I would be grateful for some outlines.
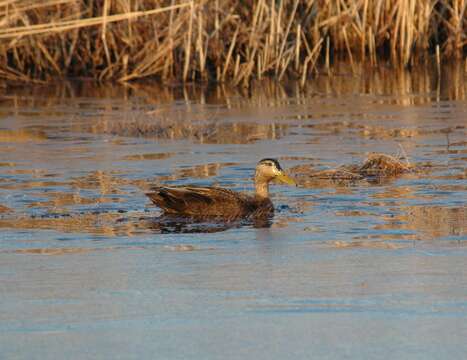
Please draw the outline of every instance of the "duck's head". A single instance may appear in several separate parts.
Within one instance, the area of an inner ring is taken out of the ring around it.
[[[273,180],[277,180],[283,183],[291,185],[296,185],[295,181],[284,172],[279,163],[276,159],[266,158],[259,161],[256,167],[255,178],[255,182],[261,182],[268,183]]]

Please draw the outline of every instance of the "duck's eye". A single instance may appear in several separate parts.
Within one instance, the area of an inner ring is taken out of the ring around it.
[[[267,163],[264,163],[264,165],[269,166],[273,166],[273,164],[269,162],[265,162]]]

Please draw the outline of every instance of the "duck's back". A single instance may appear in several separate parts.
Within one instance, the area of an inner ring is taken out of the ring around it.
[[[243,217],[256,216],[270,216],[273,212],[273,205],[269,198],[258,198],[226,189],[217,187],[189,187],[158,187],[152,188],[153,192],[146,194],[150,199],[166,213],[183,215],[197,217],[220,217],[228,219],[235,219]]]

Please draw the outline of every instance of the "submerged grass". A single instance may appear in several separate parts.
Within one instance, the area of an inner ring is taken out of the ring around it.
[[[102,80],[111,79],[126,81],[148,77],[156,77],[165,81],[211,80],[245,84],[254,78],[294,76],[304,84],[308,76],[316,70],[320,60],[327,68],[336,56],[346,56],[354,67],[357,60],[365,60],[374,65],[387,57],[395,64],[410,65],[428,53],[436,54],[438,60],[464,56],[467,42],[467,0],[247,0],[242,2],[227,0],[45,0],[40,2],[31,0],[0,0],[0,77],[23,81],[44,80],[59,76],[87,76]]]

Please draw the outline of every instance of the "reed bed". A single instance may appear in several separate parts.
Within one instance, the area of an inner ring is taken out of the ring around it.
[[[279,79],[292,76],[304,84],[307,78],[322,65],[327,69],[336,57],[347,57],[356,72],[358,61],[364,61],[376,66],[379,61],[389,59],[393,64],[409,66],[422,57],[434,54],[440,64],[446,58],[464,58],[467,42],[467,0],[248,0],[242,1],[222,0],[44,0],[0,0],[0,77],[13,80],[42,81],[57,77],[74,76],[127,81],[149,77],[155,77],[164,81],[190,81],[209,80],[247,85],[251,80],[271,76]]]

